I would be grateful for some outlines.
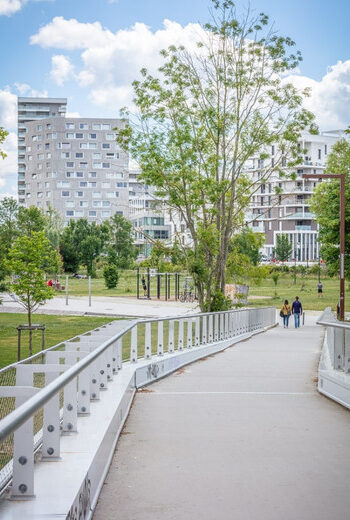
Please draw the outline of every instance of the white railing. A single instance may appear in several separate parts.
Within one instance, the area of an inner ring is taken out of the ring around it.
[[[316,323],[326,327],[323,348],[319,368],[318,388],[320,392],[335,400],[350,409],[350,322],[343,322],[336,319],[330,308],[327,308]]]
[[[138,320],[128,325],[120,332],[116,333],[115,322],[52,348],[30,358],[31,362],[16,363],[0,373],[0,400],[11,400],[15,408],[0,421],[0,442],[8,449],[7,462],[0,470],[0,485],[8,483],[10,474],[12,478],[11,497],[30,498],[34,496],[34,453],[40,449],[42,461],[60,460],[60,440],[62,434],[68,435],[77,431],[78,417],[90,414],[91,401],[98,401],[113,379],[124,366],[147,366],[156,380],[159,367],[154,371],[155,361],[170,359],[168,374],[180,365],[172,362],[171,358],[182,356],[184,364],[200,358],[200,349],[214,344],[229,346],[231,340],[263,330],[274,325],[276,321],[275,307],[244,309],[213,313],[191,314],[168,318]],[[4,376],[10,372],[14,382],[9,384]],[[147,383],[141,380],[138,385],[135,372],[135,388]],[[190,350],[194,354],[197,347],[198,356],[189,355]]]

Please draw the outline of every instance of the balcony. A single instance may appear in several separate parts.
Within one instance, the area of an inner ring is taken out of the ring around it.
[[[295,230],[300,231],[311,231],[311,229],[312,229],[310,225],[296,225],[295,228]]]

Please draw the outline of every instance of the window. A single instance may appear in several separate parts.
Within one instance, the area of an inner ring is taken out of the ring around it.
[[[45,143],[45,149],[49,149],[50,147],[50,143]]]
[[[43,196],[43,192],[37,192],[37,196],[38,198],[42,198]]]
[[[51,157],[51,153],[47,153],[46,156],[46,158],[50,159]]]
[[[111,159],[109,158],[114,158],[115,154],[112,152],[107,152],[106,154],[106,158]]]
[[[37,164],[37,169],[40,170],[42,169],[42,164]]]
[[[42,125],[37,125],[37,131],[42,131]]]
[[[89,182],[88,185],[89,188],[96,188],[97,184],[96,182]]]
[[[264,206],[264,197],[262,197],[264,196],[260,197],[260,205],[263,206]]]
[[[70,152],[61,152],[61,158],[70,158]]]
[[[101,130],[101,125],[99,124],[93,124],[92,127],[93,130]]]
[[[66,172],[66,177],[69,178],[73,178],[74,176],[74,172]]]
[[[101,129],[104,130],[110,130],[110,124],[101,124]]]
[[[82,207],[88,207],[88,201],[84,200],[86,201],[79,201],[79,206]]]
[[[74,201],[66,201],[65,203],[65,207],[70,207],[68,208],[74,207]]]
[[[93,165],[94,168],[102,168],[102,163],[100,162],[94,162]]]
[[[328,152],[327,149],[327,144],[325,144],[324,148],[324,152],[326,156]]]
[[[318,149],[318,159],[321,159],[321,149]]]
[[[87,181],[81,181],[79,184],[80,187],[87,187],[88,185]]]
[[[66,162],[66,167],[69,168],[73,168],[74,166],[74,162]]]
[[[275,153],[275,147],[273,144],[271,147],[271,155],[274,155]]]
[[[97,135],[96,133],[90,133],[89,136],[90,139],[96,139]]]
[[[42,149],[42,145],[40,144],[39,143],[36,147],[37,150],[41,150]]]
[[[100,198],[101,196],[101,192],[97,191],[92,193],[93,198]]]
[[[75,197],[83,197],[83,191],[76,191],[75,193]]]
[[[102,206],[105,207],[110,207],[111,204],[110,201],[102,201]]]
[[[271,160],[271,167],[274,167],[275,163],[275,161],[273,157]]]
[[[114,140],[115,136],[114,134],[106,134],[106,140]]]
[[[70,182],[68,181],[57,181],[57,188],[62,188],[66,187],[64,188],[70,187]]]
[[[79,165],[80,168],[86,168],[88,163],[86,162],[80,162]]]
[[[61,194],[62,197],[68,197],[70,196],[70,192],[68,191],[62,191]]]
[[[78,139],[83,139],[84,137],[83,133],[75,133],[75,138]]]
[[[45,187],[48,188],[50,187],[50,183],[49,182],[45,182]]]
[[[98,200],[97,201],[93,201],[93,207],[101,207],[102,205],[102,201]]]
[[[284,156],[282,159],[282,167],[286,167],[287,164],[286,159]]]
[[[49,168],[51,167],[51,163],[50,162],[46,162],[46,168],[50,169]]]
[[[73,123],[66,123],[66,129],[73,129],[75,128],[75,124]]]
[[[75,157],[78,158],[83,158],[84,156],[84,152],[77,152],[76,154],[75,152]]]
[[[46,123],[46,127],[48,130],[51,129],[51,125],[49,122],[47,125]]]
[[[66,138],[69,139],[74,139],[74,133],[66,133]]]
[[[47,133],[46,136],[47,139],[56,139],[57,137],[57,133]]]
[[[85,123],[80,123],[79,126],[79,128],[84,130],[89,128],[89,125]]]
[[[66,216],[74,216],[74,210],[67,210],[66,212]]]
[[[89,216],[92,217],[96,217],[97,213],[96,211],[89,211]]]
[[[94,152],[92,155],[93,159],[100,159],[101,157],[101,153],[97,152]]]
[[[71,144],[69,143],[58,143],[57,146],[58,149],[69,149],[71,148]]]
[[[33,160],[32,159],[32,155],[29,155],[28,158],[29,161]]]
[[[97,143],[80,143],[80,149],[97,149]]]
[[[262,184],[261,187],[261,193],[265,193],[265,184]]]
[[[102,182],[102,188],[109,188],[111,187],[111,183],[109,182]]]
[[[111,212],[108,210],[104,210],[106,211],[102,211],[102,217],[110,217]]]
[[[110,149],[110,144],[108,143],[102,143],[102,149]]]
[[[84,172],[76,172],[76,177],[79,178],[83,178],[84,176]]]
[[[82,211],[78,211],[80,210],[76,211],[75,212],[75,216],[78,217],[82,217],[84,216],[84,212]]]
[[[89,172],[88,176],[91,178],[95,178],[97,177],[97,173],[95,172]]]
[[[102,162],[102,167],[104,168],[108,168],[106,169],[110,168],[110,163],[108,163],[104,162],[103,164]]]

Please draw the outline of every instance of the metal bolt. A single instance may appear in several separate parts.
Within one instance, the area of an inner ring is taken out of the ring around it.
[[[86,407],[82,406],[84,407],[81,408],[82,412],[86,412]]]
[[[55,428],[54,427],[53,425],[49,425],[47,428],[47,429],[49,432],[53,432]]]
[[[110,364],[107,364],[107,368],[110,368]]]
[[[74,429],[73,428],[73,427],[72,423],[68,423],[67,425],[67,429],[70,430]]]
[[[25,493],[27,490],[27,486],[24,484],[20,484],[18,488],[21,493]]]
[[[81,391],[82,395],[86,395],[86,390],[83,390]]]
[[[50,455],[53,455],[54,451],[55,450],[51,447],[47,449],[47,453]]]
[[[101,370],[100,373],[102,376],[104,374],[104,370]]]
[[[92,383],[95,384],[96,384],[97,380],[96,379],[92,379]]]
[[[73,410],[73,408],[72,404],[68,404],[67,406],[67,410],[69,411]]]
[[[20,456],[18,460],[18,461],[21,465],[25,465],[27,462],[27,458],[24,456]]]
[[[113,358],[113,362],[117,361],[116,360],[116,358]]]
[[[92,393],[92,398],[96,398],[96,393]]]
[[[102,389],[104,387],[104,383],[101,383],[100,386]]]

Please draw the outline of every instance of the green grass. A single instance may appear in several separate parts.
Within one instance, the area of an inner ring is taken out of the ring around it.
[[[47,315],[40,314],[35,316],[34,323],[46,324],[45,339],[45,347],[47,348],[65,340],[93,329],[111,321],[114,318],[108,317],[91,317],[69,316]],[[17,361],[17,333],[16,326],[27,323],[26,315],[14,313],[0,313],[0,368]],[[22,334],[22,342],[21,355],[22,359],[29,356],[28,343],[28,333],[24,331]],[[33,331],[33,354],[41,350],[41,331]]]
[[[292,302],[297,294],[305,309],[322,311],[329,306],[336,311],[336,306],[339,299],[339,281],[335,278],[322,278],[323,288],[323,298],[318,298],[317,287],[318,280],[317,276],[312,277],[310,276],[303,278],[297,274],[296,285],[294,285],[294,277],[293,273],[285,273],[280,275],[276,289],[277,297],[274,296],[275,292],[275,288],[272,278],[265,279],[260,286],[250,286],[249,293],[250,298],[255,295],[265,297],[261,299],[250,299],[251,305],[258,306],[274,305],[278,308],[282,306],[284,298]],[[346,298],[346,311],[350,311],[350,293],[348,283],[346,283],[345,300]]]

